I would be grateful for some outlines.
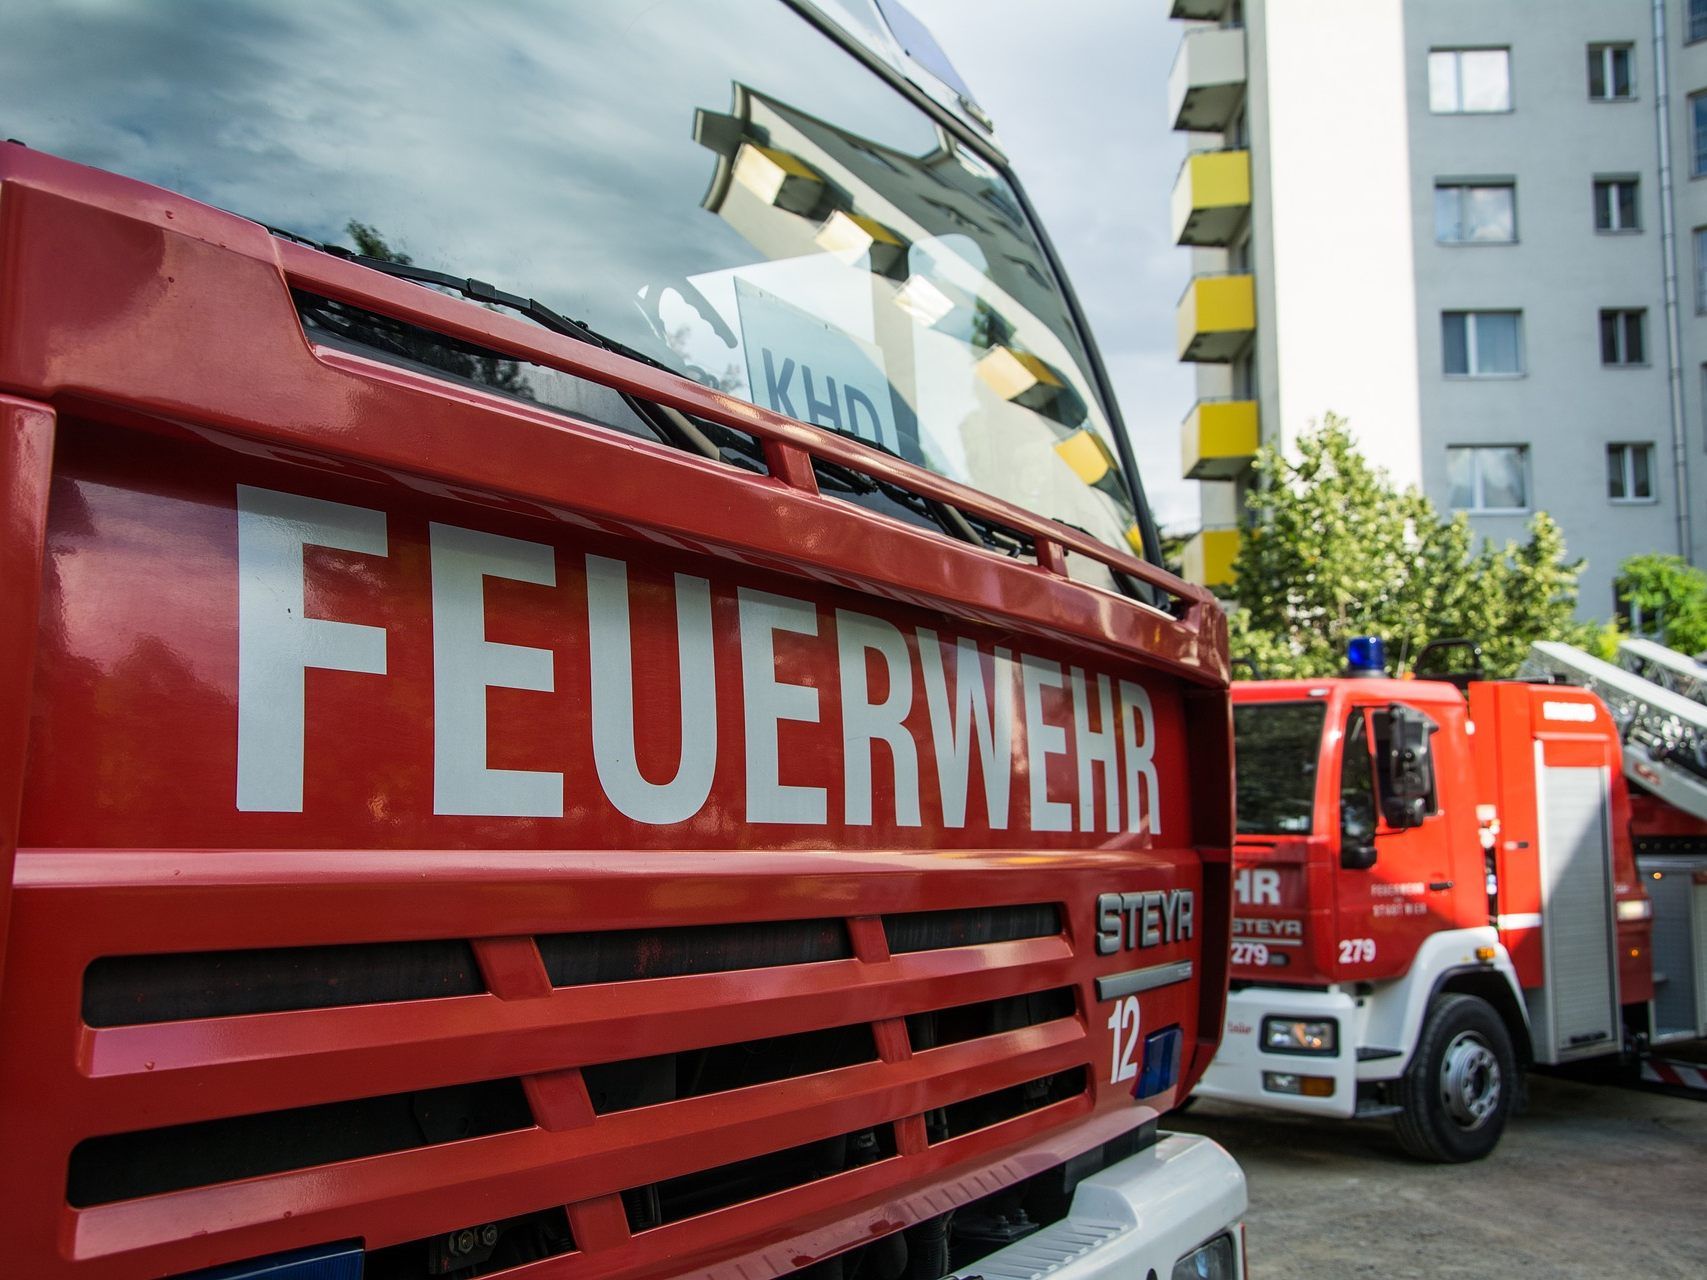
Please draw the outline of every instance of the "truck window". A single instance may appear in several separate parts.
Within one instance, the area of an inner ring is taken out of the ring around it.
[[[1234,708],[1236,770],[1237,831],[1242,834],[1308,834],[1312,831],[1317,764],[1326,710],[1321,702],[1270,702],[1239,705]]]
[[[1363,843],[1373,838],[1377,828],[1373,767],[1366,709],[1357,709],[1348,716],[1345,728],[1340,787],[1340,832],[1342,843],[1352,842]]]
[[[21,0],[8,6],[0,52],[0,137],[166,187],[312,241],[483,281],[546,306],[696,381],[830,430],[845,432],[951,478],[1075,526],[1124,551],[1140,548],[1135,497],[1120,466],[1115,431],[1061,287],[1013,185],[997,168],[787,5],[770,0],[644,6],[513,0],[507,4],[411,8],[406,22],[385,6],[231,0],[213,4],[117,6]],[[1068,571],[1108,587],[1105,568],[1072,556]],[[547,396],[511,366],[503,392]]]

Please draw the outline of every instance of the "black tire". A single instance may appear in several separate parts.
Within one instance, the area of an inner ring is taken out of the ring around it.
[[[1518,1065],[1509,1032],[1491,1005],[1472,995],[1446,994],[1437,997],[1429,1009],[1411,1062],[1397,1086],[1396,1099],[1402,1110],[1395,1120],[1397,1139],[1408,1154],[1422,1160],[1447,1164],[1483,1159],[1497,1146],[1519,1089]]]

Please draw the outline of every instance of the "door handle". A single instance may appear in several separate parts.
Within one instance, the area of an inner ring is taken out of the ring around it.
[[[1428,886],[1430,891],[1441,891],[1450,890],[1454,885],[1454,881],[1450,880],[1430,882]]]

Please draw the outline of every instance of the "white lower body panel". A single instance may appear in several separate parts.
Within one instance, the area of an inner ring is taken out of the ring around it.
[[[1234,1159],[1213,1140],[1192,1135],[1165,1133],[1152,1146],[1078,1183],[1068,1217],[960,1269],[957,1274],[998,1280],[1140,1280],[1150,1273],[1166,1279],[1180,1259],[1222,1233],[1231,1233],[1234,1250],[1242,1254],[1243,1242],[1238,1227],[1247,1206],[1246,1179]],[[1238,1274],[1244,1275],[1242,1256]]]
[[[1356,1113],[1358,1077],[1356,1047],[1361,1020],[1354,998],[1345,993],[1323,990],[1298,990],[1252,987],[1229,994],[1224,1032],[1217,1054],[1197,1087],[1196,1095],[1277,1108],[1307,1114],[1345,1118]],[[1331,1054],[1274,1053],[1263,1050],[1260,1039],[1263,1018],[1272,1016],[1306,1019],[1334,1018],[1338,1025],[1336,1051]],[[1331,1077],[1335,1083],[1330,1097],[1310,1097],[1274,1092],[1263,1085],[1267,1073],[1300,1074]]]

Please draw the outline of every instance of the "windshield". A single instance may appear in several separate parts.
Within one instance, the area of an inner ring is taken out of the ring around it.
[[[1317,765],[1325,717],[1324,702],[1246,703],[1234,707],[1237,831],[1241,834],[1307,834],[1312,833]]]
[[[122,5],[112,0],[9,0],[0,47],[0,137],[157,184],[306,237],[483,280],[540,302],[703,383],[809,422],[856,434],[944,475],[1078,527],[1121,549],[1138,549],[1133,504],[1063,296],[1010,183],[952,134],[780,0],[666,0],[646,5],[508,0],[477,5],[241,0]]]

